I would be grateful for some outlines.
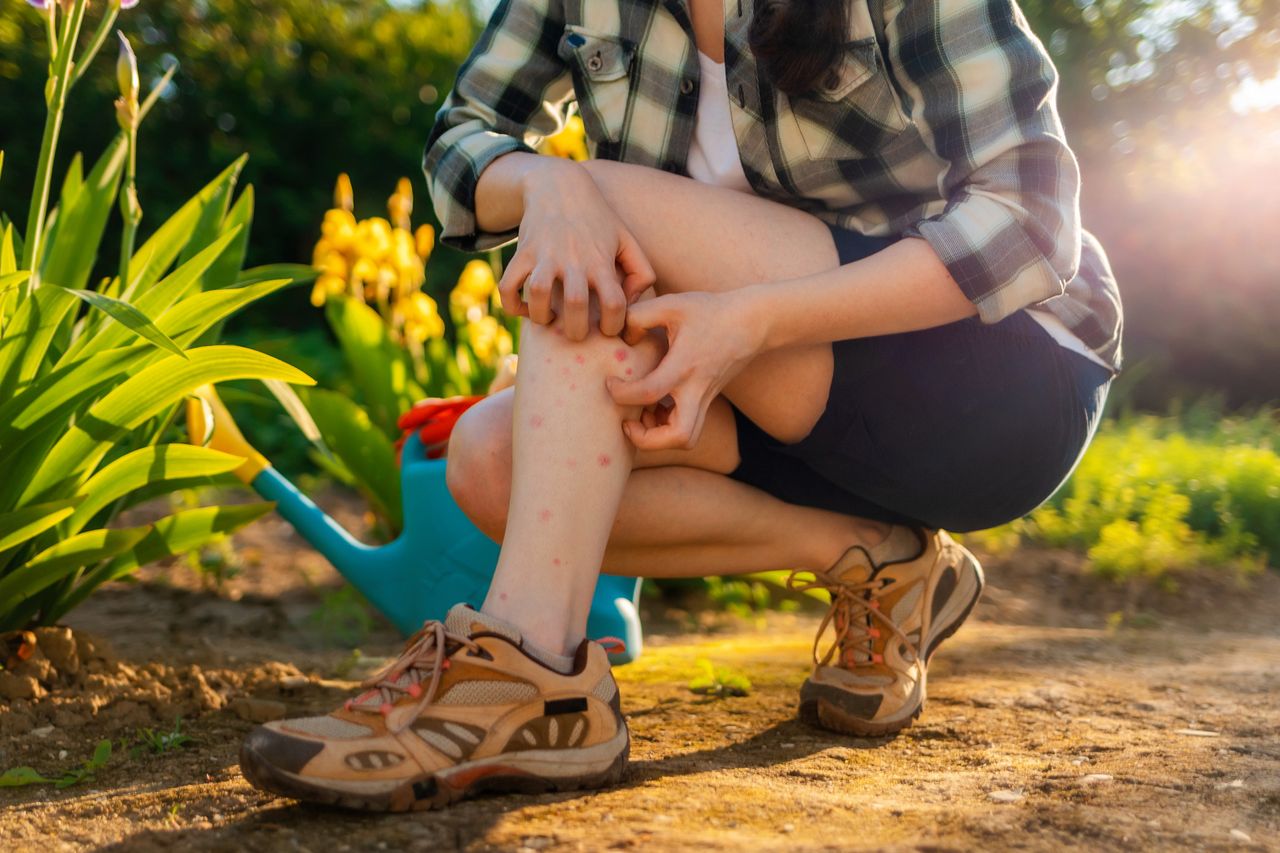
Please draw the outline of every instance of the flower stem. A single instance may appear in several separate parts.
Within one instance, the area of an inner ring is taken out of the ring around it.
[[[130,293],[129,267],[134,248],[136,235],[142,214],[136,191],[136,173],[137,121],[127,130],[128,156],[125,179],[121,189],[120,206],[123,222],[119,268],[119,280],[122,293]]]
[[[49,199],[52,180],[52,166],[62,122],[71,75],[72,59],[85,14],[87,0],[74,0],[74,5],[64,26],[62,38],[53,61],[47,94],[47,114],[27,223],[27,229],[21,268],[31,270],[32,276],[24,286],[24,295],[35,290],[39,285],[40,270],[36,267],[43,235],[45,214]]]

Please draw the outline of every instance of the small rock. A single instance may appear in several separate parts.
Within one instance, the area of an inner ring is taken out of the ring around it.
[[[307,676],[301,675],[291,675],[280,678],[279,686],[286,691],[300,690],[310,684],[310,680]]]
[[[1173,733],[1187,736],[1211,738],[1222,736],[1219,732],[1201,729],[1190,728],[1176,729]]]
[[[54,731],[55,727],[51,725],[39,727],[31,730],[30,734],[42,738],[46,737]]]
[[[796,743],[789,742],[779,744],[780,748],[787,749],[794,748]]]
[[[1232,789],[1240,789],[1244,787],[1244,783],[1242,779],[1236,779],[1228,783],[1220,783],[1214,786],[1217,790]]]
[[[283,702],[249,697],[238,697],[230,702],[227,707],[240,718],[251,722],[264,723],[283,718],[287,712],[287,707]]]
[[[68,675],[74,675],[80,671],[80,658],[76,640],[70,628],[56,627],[35,628],[38,646],[58,672]]]
[[[781,832],[785,834],[793,833],[795,830],[794,824],[790,823],[784,823],[781,828]]]
[[[1251,836],[1239,829],[1231,829],[1229,835],[1234,840],[1243,843],[1251,843],[1252,839]]]
[[[995,803],[1009,804],[1018,802],[1024,799],[1024,795],[1020,792],[1006,789],[999,789],[988,792],[988,798]]]
[[[1113,781],[1114,777],[1112,775],[1103,773],[1093,773],[1081,777],[1079,781],[1081,785],[1091,785]]]

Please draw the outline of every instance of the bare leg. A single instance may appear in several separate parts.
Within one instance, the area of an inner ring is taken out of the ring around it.
[[[640,555],[633,570],[654,574],[654,559],[675,543],[684,549],[686,573],[761,568],[790,568],[820,558],[798,552],[810,526],[833,530],[843,524],[848,544],[871,544],[885,532],[877,526],[783,504],[722,476],[686,468],[677,473],[646,470],[634,476],[639,503],[627,508],[638,524],[617,518],[635,455],[620,428],[621,420],[634,415],[615,404],[603,386],[608,376],[642,376],[657,362],[657,349],[633,348],[597,334],[576,345],[547,327],[526,324],[514,406],[510,496],[501,556],[484,610],[519,626],[532,644],[554,652],[568,652],[582,637],[594,584],[616,522],[620,546]],[[805,213],[760,198],[709,187],[658,171],[609,163],[591,163],[592,176],[644,248],[657,273],[659,293],[688,290],[715,291],[810,274],[836,266],[838,259],[827,227]],[[761,356],[725,389],[725,396],[770,434],[783,441],[797,441],[809,432],[825,408],[832,370],[831,347],[823,345],[780,350]],[[501,480],[475,476],[474,452],[450,460],[450,486],[463,508],[479,506],[476,490],[502,495]],[[476,409],[458,424],[454,439],[464,447],[480,415]],[[675,512],[693,523],[676,543],[664,532]],[[741,547],[742,540],[756,542],[756,549]],[[771,527],[770,514],[785,520]]]
[[[786,568],[822,568],[830,565],[854,542],[873,543],[884,534],[882,525],[831,512],[789,504],[725,476],[738,465],[734,422],[728,404],[721,398],[712,405],[700,443],[691,450],[637,453],[604,554],[603,565],[612,574],[654,577],[695,577]],[[497,542],[505,541],[511,489],[513,393],[509,389],[489,398],[465,414],[450,448],[449,469],[461,507],[478,527]]]

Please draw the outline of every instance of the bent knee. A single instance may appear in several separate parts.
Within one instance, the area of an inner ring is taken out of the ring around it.
[[[504,523],[510,484],[511,434],[511,391],[505,391],[488,398],[465,412],[455,425],[450,436],[446,461],[446,484],[454,500],[468,517],[488,534],[494,526]]]

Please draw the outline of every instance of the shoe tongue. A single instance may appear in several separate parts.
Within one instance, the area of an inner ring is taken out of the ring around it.
[[[445,629],[451,633],[468,637],[480,632],[494,633],[504,637],[517,646],[521,644],[522,638],[519,630],[505,621],[476,610],[465,604],[456,604],[448,613],[445,623]]]

